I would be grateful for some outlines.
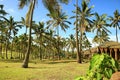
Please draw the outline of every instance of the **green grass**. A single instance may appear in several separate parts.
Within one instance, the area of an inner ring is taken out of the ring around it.
[[[0,61],[0,80],[73,80],[77,77],[81,75],[85,75],[89,65],[89,63],[87,63],[79,64],[74,61],[69,61],[63,60],[65,61],[41,61],[43,62],[39,61],[33,61],[30,63],[29,64],[29,68],[23,69],[25,68],[21,68],[22,63],[21,61],[17,61],[13,60],[11,61],[7,60],[9,61],[2,61],[4,60]]]

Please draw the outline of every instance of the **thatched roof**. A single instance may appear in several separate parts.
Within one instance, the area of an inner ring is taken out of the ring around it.
[[[99,47],[104,48],[120,48],[120,43],[113,41],[110,41],[106,42],[100,45]]]

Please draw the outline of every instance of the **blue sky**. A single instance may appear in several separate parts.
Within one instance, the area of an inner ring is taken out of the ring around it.
[[[102,14],[104,13],[108,15],[109,16],[113,16],[113,13],[116,9],[119,10],[120,13],[120,0],[90,0],[90,5],[94,5],[93,12],[99,12],[97,13]],[[15,17],[13,18],[18,21],[21,20],[21,17],[25,17],[26,13],[28,9],[28,7],[26,7],[23,9],[22,10],[18,9],[18,0],[0,0],[0,4],[4,4],[4,9],[10,14],[6,16],[8,17],[11,16]],[[45,15],[48,13],[48,12],[44,6],[43,5],[41,1],[42,0],[38,0],[38,4],[35,9],[34,16],[34,20],[37,21],[46,21],[50,19]],[[75,11],[75,6],[74,8],[73,4],[77,3],[75,2],[76,0],[70,0],[70,3],[68,5],[64,5],[62,4],[63,11],[67,13],[69,16],[70,17],[74,15],[72,12],[74,9]],[[60,31],[60,35],[66,37],[70,35],[70,34],[74,34],[75,33],[74,29],[73,31],[74,25],[71,25],[70,24],[70,28],[66,31],[66,33],[62,32],[64,31]],[[110,36],[112,40],[116,40],[115,37],[115,29],[113,28],[109,30],[113,33]],[[90,33],[86,35],[88,36],[90,40],[94,37],[94,33]],[[25,30],[23,29],[19,31],[19,34],[24,32]],[[72,22],[72,24],[73,24],[74,20],[68,20]],[[118,31],[119,33],[119,40],[120,38],[120,30]],[[79,6],[81,1],[81,0],[78,0],[79,2]]]

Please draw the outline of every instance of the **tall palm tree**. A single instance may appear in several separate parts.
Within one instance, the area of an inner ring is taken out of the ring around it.
[[[76,43],[77,55],[77,62],[79,63],[83,62],[81,60],[81,54],[79,48],[79,44],[78,33],[79,35],[78,28],[78,0],[76,0],[76,17],[75,15],[76,21]]]
[[[3,34],[5,31],[4,32],[5,28],[5,24],[3,23],[5,23],[1,18],[2,17],[3,17],[8,14],[3,8],[5,8],[3,7],[5,6],[0,4],[0,37],[1,37],[0,41],[1,45],[0,47],[1,51],[0,49],[1,53],[0,51],[2,57],[3,57],[2,52],[2,45],[4,41],[5,35]]]
[[[3,53],[2,55],[3,44],[5,43],[6,37],[5,33],[6,31],[6,27],[4,23],[5,22],[1,20],[0,23],[0,44],[1,42],[0,49],[0,53],[2,58],[4,58]]]
[[[29,9],[26,15],[26,19],[25,23],[26,21],[26,26],[30,27],[29,28],[29,33],[28,46],[25,58],[23,62],[22,68],[23,67],[24,68],[28,68],[29,57],[31,46],[31,30],[33,17],[33,13],[35,8],[36,0],[19,0],[19,8],[22,9],[25,5],[29,4]]]
[[[22,66],[23,68],[27,68],[28,67],[28,62],[29,62],[30,47],[31,48],[31,27],[32,27],[33,13],[34,12],[35,4],[36,4],[37,0],[19,0],[20,1],[19,6],[20,8],[23,8],[25,5],[27,5],[27,4],[31,4],[29,5],[29,9],[27,15],[26,15],[26,24],[29,27],[29,39],[28,39],[28,49],[27,50],[26,56],[25,58]],[[51,2],[51,0],[42,0],[43,1],[45,6],[47,6]],[[54,5],[54,3],[51,3],[51,5],[48,7],[47,8],[51,8],[52,5]],[[62,0],[62,1],[67,1],[67,0]],[[56,1],[56,0],[53,1]],[[61,1],[61,0],[60,0]]]
[[[67,15],[64,14],[66,13],[63,13],[59,12],[60,13],[57,12],[55,13],[59,13],[58,14],[54,16],[54,15],[50,13],[50,14],[47,15],[51,17],[49,18],[52,18],[52,20],[50,20],[46,23],[53,27],[57,28],[57,33],[58,37],[57,35],[58,41],[58,56],[59,54],[59,37],[60,39],[59,32],[59,28],[60,26],[62,30],[65,31],[67,30],[64,30],[69,28],[70,27],[66,24],[72,24],[68,21],[67,20]],[[60,60],[60,55],[59,58]]]
[[[93,14],[91,11],[93,7],[94,6],[89,7],[88,4],[89,6],[89,2],[87,2],[84,0],[82,0],[81,7],[78,6],[78,0],[76,0],[76,11],[73,13],[77,13],[75,14],[77,15],[70,18],[76,18],[75,25],[76,23],[76,41],[77,55],[77,59],[78,63],[82,63],[81,55],[82,53],[82,41],[83,33],[87,32],[85,31],[90,31],[92,25],[92,21],[90,19],[91,16],[92,18]],[[78,35],[79,33],[78,33],[80,31],[80,38],[78,41]],[[79,45],[80,43],[80,47]]]
[[[118,10],[115,10],[114,15],[114,17],[110,16],[110,20],[113,21],[111,23],[111,27],[112,25],[115,29],[116,27],[116,42],[118,42],[118,28],[120,31],[120,25],[119,27],[120,19],[120,14]]]

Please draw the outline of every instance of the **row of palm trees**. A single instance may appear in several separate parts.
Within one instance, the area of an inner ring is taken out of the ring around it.
[[[44,22],[39,22],[37,25],[33,19],[34,10],[37,0],[19,0],[19,8],[22,9],[25,5],[29,4],[29,9],[26,15],[26,19],[22,18],[22,21],[18,22],[15,22],[12,16],[10,19],[7,19],[1,14],[2,15],[0,19],[5,19],[0,21],[1,23],[5,23],[0,25],[1,27],[1,29],[4,25],[4,29],[5,27],[8,29],[2,31],[2,29],[0,31],[1,31],[1,37],[4,34],[6,42],[6,57],[7,55],[8,43],[13,44],[15,40],[12,38],[10,38],[10,37],[13,31],[15,37],[15,31],[17,31],[17,27],[27,26],[25,27],[28,28],[29,28],[29,33],[27,36],[27,32],[23,35],[27,38],[23,38],[27,41],[20,42],[18,45],[16,43],[16,47],[23,43],[24,47],[20,49],[18,49],[20,53],[22,49],[24,53],[26,51],[24,54],[24,61],[22,66],[25,68],[29,67],[28,66],[30,52],[31,53],[36,51],[35,47],[39,47],[38,50],[40,59],[42,59],[43,55],[42,53],[45,52],[49,54],[49,56],[51,52],[54,58],[56,53],[59,59],[61,58],[60,52],[61,54],[61,51],[67,52],[65,51],[72,51],[74,54],[75,48],[77,51],[77,59],[78,63],[81,63],[82,61],[81,56],[83,48],[90,48],[91,46],[90,42],[89,41],[86,36],[86,33],[91,32],[96,32],[96,34],[93,40],[93,42],[100,44],[104,42],[109,40],[109,34],[111,33],[108,29],[107,27],[111,27],[112,26],[116,28],[116,41],[118,42],[117,30],[118,28],[120,29],[119,25],[120,19],[120,14],[117,9],[114,13],[114,17],[107,17],[107,15],[105,14],[100,15],[97,13],[93,13],[92,10],[93,6],[90,6],[89,8],[89,1],[83,0],[80,6],[79,7],[78,0],[76,0],[76,6],[75,4],[76,10],[72,12],[74,12],[75,16],[72,16],[71,19],[74,18],[76,19],[74,23],[76,25],[75,30],[76,28],[76,37],[75,39],[74,35],[70,35],[70,38],[64,39],[60,37],[59,32],[59,28],[60,26],[62,30],[66,31],[67,27],[68,29],[71,22],[67,21],[68,17],[62,10],[60,6],[60,2],[63,3],[68,3],[69,0],[42,0],[43,3],[46,8],[47,8],[49,12],[50,13],[46,15],[52,19],[46,22],[46,28]],[[34,40],[32,37],[32,33],[34,36],[35,33],[36,37]],[[57,30],[55,31],[53,31],[54,27]],[[28,46],[27,49],[23,48],[27,46]],[[55,32],[57,33],[57,37],[55,34],[54,36]],[[69,50],[69,45],[71,48],[71,50]],[[32,51],[31,49],[34,47],[34,48]],[[0,9],[3,10],[3,7]],[[33,29],[33,33],[32,32]]]

